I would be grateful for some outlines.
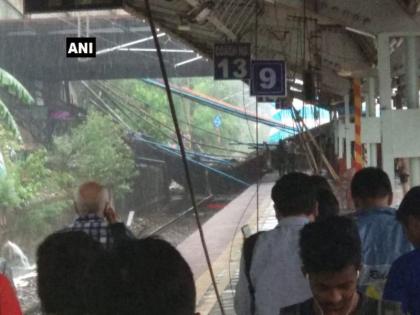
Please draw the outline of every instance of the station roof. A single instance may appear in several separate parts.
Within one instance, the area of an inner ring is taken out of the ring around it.
[[[207,1],[191,0],[152,0],[151,2],[153,16],[161,27],[184,40],[201,52],[211,57],[214,43],[230,41],[252,42],[254,57],[271,59],[276,58],[287,60],[290,72],[298,77],[304,70],[303,56],[307,64],[311,63],[321,79],[321,96],[333,103],[335,98],[339,100],[350,90],[350,77],[358,77],[377,76],[376,68],[377,58],[376,40],[379,33],[391,33],[390,47],[392,52],[392,65],[393,75],[401,75],[403,71],[403,35],[410,33],[420,35],[420,0],[354,0],[350,1],[332,0],[214,0]],[[135,8],[135,13],[145,16],[144,1],[132,0],[127,3]],[[303,32],[306,19],[306,31],[305,42]],[[307,51],[303,54],[303,45]]]

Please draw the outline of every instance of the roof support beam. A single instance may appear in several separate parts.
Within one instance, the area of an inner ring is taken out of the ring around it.
[[[215,16],[211,13],[210,14],[206,19],[221,32],[227,36],[229,40],[235,41],[237,40],[237,36],[221,21]],[[183,0],[186,2],[190,5],[195,8],[199,8],[201,3],[197,0]]]

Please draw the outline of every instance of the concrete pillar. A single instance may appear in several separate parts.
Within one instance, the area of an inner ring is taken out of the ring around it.
[[[344,149],[343,140],[340,136],[338,140],[339,144],[339,151],[338,155],[340,159],[343,158],[344,158]]]
[[[345,131],[346,151],[346,169],[350,169],[352,165],[351,152],[351,147],[350,132],[353,132],[350,128],[350,106],[349,101],[350,103],[350,98],[348,94],[344,96],[345,112]]]
[[[369,77],[368,80],[368,91],[367,106],[367,110],[366,112],[368,117],[376,117],[376,101],[375,96],[376,92],[375,79],[374,77]],[[377,145],[376,143],[372,143],[367,146],[368,158],[369,167],[370,166],[376,167],[377,165]]]
[[[374,77],[369,77],[368,80],[368,89],[367,108],[367,113],[368,117],[376,117],[376,101],[375,96],[376,92],[375,79]]]
[[[416,36],[409,36],[405,38],[405,63],[406,85],[406,89],[407,107],[417,109],[419,106],[419,98],[417,86],[417,74],[416,45]]]
[[[378,62],[379,82],[379,86],[380,104],[381,110],[386,109],[391,109],[392,87],[391,68],[390,57],[389,36],[386,34],[379,34],[378,39]]]
[[[406,89],[407,107],[410,109],[419,109],[419,99],[417,77],[417,70],[416,47],[416,36],[407,36],[405,39],[405,63],[406,85]],[[420,184],[420,157],[410,158],[410,181],[411,187],[415,186]]]
[[[378,64],[379,86],[379,90],[381,114],[382,126],[386,126],[382,112],[384,110],[391,110],[392,84],[391,69],[390,56],[389,35],[382,33],[378,35],[377,47],[378,53]],[[382,135],[382,153],[383,169],[388,175],[391,180],[392,187],[394,187],[394,180],[395,176],[394,167],[394,156],[392,143],[389,138],[389,130],[383,127],[381,131]]]

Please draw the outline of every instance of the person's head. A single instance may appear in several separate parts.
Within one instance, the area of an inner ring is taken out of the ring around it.
[[[329,217],[338,215],[339,213],[339,204],[337,199],[333,192],[331,190],[321,189],[317,192],[318,211],[318,215],[316,219],[319,220],[325,219]]]
[[[113,289],[114,291],[118,290],[119,299],[112,301],[118,311],[118,315],[130,315],[137,314],[152,315],[156,314],[163,315],[193,315],[195,310],[196,294],[194,279],[191,269],[185,260],[177,250],[170,244],[166,241],[154,238],[147,238],[145,239],[124,241],[115,248],[114,254],[118,262],[117,264],[119,271],[120,278],[118,287]]]
[[[368,167],[356,172],[351,182],[351,194],[355,206],[357,210],[381,207],[386,207],[391,205],[393,196],[391,183],[387,174],[381,169],[372,167]]]
[[[416,248],[420,248],[420,186],[417,186],[410,189],[405,196],[402,201],[397,211],[397,220],[403,224],[406,235],[409,240]]]
[[[89,278],[87,270],[103,252],[101,245],[83,232],[70,231],[68,232],[57,232],[47,237],[39,246],[37,252],[37,289],[43,311],[47,314],[62,315],[83,315],[87,313],[85,294],[85,287]]]
[[[354,307],[354,302],[357,296],[357,283],[360,267],[361,269],[361,242],[357,227],[351,219],[343,217],[336,216],[305,225],[300,234],[300,253],[302,261],[302,270],[309,281],[315,304],[320,307],[325,315],[329,315],[342,314]]]
[[[271,197],[274,203],[277,218],[279,219],[283,217],[303,215],[311,216],[315,216],[317,212],[316,192],[310,180],[310,176],[303,173],[293,172],[295,173],[290,173],[283,176],[276,182],[271,191]]]
[[[103,217],[103,212],[105,208],[107,203],[110,202],[110,194],[107,188],[98,183],[93,181],[89,181],[84,183],[80,185],[75,195],[75,210],[78,215],[83,216],[89,214],[96,214]]]

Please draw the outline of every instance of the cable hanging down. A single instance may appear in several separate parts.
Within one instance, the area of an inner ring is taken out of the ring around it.
[[[164,81],[170,108],[177,137],[180,150],[185,172],[185,174],[194,212],[197,225],[200,236],[200,238],[208,267],[215,293],[220,309],[222,315],[225,315],[225,312],[218,289],[209,254],[204,234],[199,215],[194,192],[184,145],[178,121],[174,103],[165,66],[164,63],[160,45],[151,11],[150,2],[149,0],[145,0],[147,18],[148,18],[156,49],[163,78]]]

